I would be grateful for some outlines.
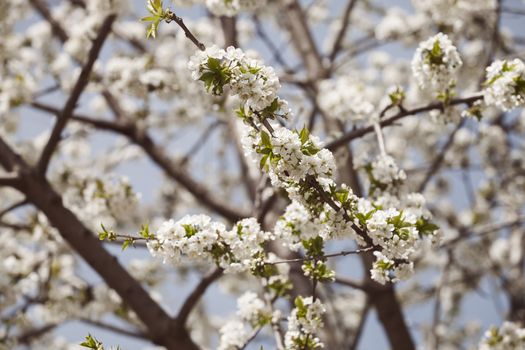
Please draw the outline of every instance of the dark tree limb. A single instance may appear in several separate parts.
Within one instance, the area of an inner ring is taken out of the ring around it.
[[[192,341],[188,333],[183,326],[173,327],[173,320],[151,297],[138,281],[134,279],[124,267],[119,263],[117,258],[105,250],[98,238],[76,217],[74,213],[63,205],[62,198],[52,187],[42,173],[26,164],[0,137],[0,162],[19,168],[20,183],[15,187],[25,195],[29,202],[45,214],[51,224],[57,229],[68,244],[100,275],[107,285],[118,293],[126,305],[133,310],[147,329],[148,338],[156,344],[164,346],[171,350],[181,349],[198,350],[198,346]]]
[[[97,37],[93,43],[86,63],[83,67],[75,85],[61,113],[57,115],[57,120],[50,137],[42,152],[41,156],[38,163],[38,169],[43,175],[46,172],[51,158],[57,146],[60,141],[62,132],[73,113],[80,97],[85,88],[87,87],[93,66],[101,51],[103,44],[111,31],[111,27],[116,17],[115,15],[109,15],[104,21]]]
[[[189,316],[191,312],[207,290],[207,288],[221,276],[223,272],[223,270],[219,268],[216,268],[201,279],[201,280],[194,290],[192,291],[183,304],[176,318],[176,323],[181,326],[185,325]]]

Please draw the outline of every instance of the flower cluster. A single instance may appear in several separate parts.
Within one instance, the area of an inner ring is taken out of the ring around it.
[[[412,274],[413,268],[412,255],[416,253],[423,237],[427,236],[431,238],[435,238],[438,227],[430,221],[430,215],[427,210],[423,210],[423,205],[409,202],[402,203],[394,197],[387,195],[386,201],[383,197],[374,202],[364,199],[359,199],[358,210],[356,222],[361,226],[365,228],[374,245],[382,249],[375,251],[376,260],[371,271],[372,278],[381,283],[388,281],[393,282],[408,278]],[[402,207],[404,211],[398,211],[396,208]],[[421,196],[412,193],[411,197]]]
[[[315,334],[323,325],[322,317],[326,310],[323,304],[317,299],[314,301],[312,297],[305,298],[298,296],[295,300],[295,307],[288,318],[288,329],[285,335],[285,343],[286,349],[292,350],[307,349],[318,349],[324,347],[320,340]]]
[[[484,338],[479,345],[479,350],[512,350],[525,348],[525,328],[521,328],[518,324],[511,322],[504,322],[502,326],[499,329],[494,327],[485,332]]]
[[[494,61],[487,69],[487,74],[486,87],[483,92],[484,94],[484,100],[486,104],[496,106],[506,111],[525,105],[525,64],[519,58],[512,61],[500,60]]]
[[[218,350],[235,350],[239,349],[243,347],[250,336],[243,322],[237,319],[234,319],[224,324],[225,325],[219,329],[220,335]]]
[[[123,222],[129,221],[130,215],[132,216],[137,210],[139,195],[134,192],[127,178],[107,177],[99,177],[88,174],[75,173],[68,169],[64,169],[59,175],[55,182],[55,186],[62,190],[62,194],[65,204],[87,225],[95,230],[99,228],[100,223],[110,226]]]
[[[240,318],[248,322],[253,326],[255,326],[267,323],[270,318],[271,320],[271,311],[266,306],[264,301],[258,297],[256,293],[252,292],[245,292],[237,301],[238,310],[237,314]]]
[[[230,88],[232,93],[239,96],[241,103],[240,114],[245,117],[250,117],[254,114],[259,117],[271,115],[281,109],[287,113],[285,104],[277,98],[277,92],[280,87],[279,80],[273,68],[263,65],[257,60],[249,57],[241,50],[230,46],[226,50],[220,49],[216,46],[212,46],[204,51],[200,51],[191,57],[188,67],[192,74],[193,79],[203,81],[208,91],[218,95],[222,94],[226,87]]]
[[[221,335],[218,349],[225,350],[236,350],[243,347],[250,337],[250,335],[247,331],[244,322],[248,322],[252,328],[256,329],[279,319],[281,315],[279,310],[274,311],[254,292],[248,291],[238,298],[237,303],[237,314],[238,318],[234,318],[227,322],[220,330]]]
[[[439,92],[443,92],[451,87],[455,84],[455,77],[459,68],[461,67],[462,61],[456,48],[452,43],[446,34],[439,33],[434,36],[421,43],[416,51],[412,61],[412,72],[417,82],[421,88]]]
[[[322,109],[330,115],[343,121],[349,120],[354,122],[366,120],[374,110],[374,106],[370,101],[370,96],[372,93],[371,88],[359,81],[349,76],[345,76],[334,80],[325,80],[320,83],[319,88],[319,103]]]
[[[296,201],[294,201],[286,208],[285,212],[276,223],[274,230],[276,236],[283,245],[294,251],[300,250],[298,249],[302,247],[302,242],[319,236],[327,239],[326,225],[318,219],[312,217],[308,211],[303,205]]]
[[[392,282],[396,282],[401,280],[405,280],[412,276],[413,272],[413,262],[398,264],[393,260],[387,257],[380,252],[375,250],[374,254],[376,258],[370,271],[371,273],[371,278],[377,282],[383,284],[390,281]]]
[[[456,32],[463,31],[468,31],[469,35],[474,28],[479,30],[479,17],[483,16],[490,19],[493,14],[496,7],[496,0],[477,0],[474,7],[471,0],[412,0],[413,6],[417,10],[417,14],[423,13],[424,14],[438,24],[450,27]],[[426,22],[428,25],[428,18]]]
[[[406,178],[406,173],[398,167],[394,159],[387,155],[380,155],[373,161],[365,166],[370,182],[370,193],[372,196],[377,189],[382,192],[387,191],[391,191],[394,187],[403,183]]]
[[[432,241],[436,240],[438,227],[430,221],[432,215],[425,207],[425,199],[420,193],[405,193],[403,185],[406,175],[403,170],[399,169],[394,160],[386,155],[380,155],[372,162],[365,166],[370,182],[370,194],[374,200],[359,198],[357,205],[356,223],[365,228],[374,245],[382,249],[374,252],[376,260],[371,271],[372,278],[381,283],[388,281],[393,282],[408,278],[413,272],[412,256],[416,253],[423,237],[429,237]]]
[[[218,16],[233,16],[237,14],[242,11],[252,11],[265,6],[266,4],[266,0],[206,0],[206,4],[209,10],[214,14]]]
[[[244,219],[235,224],[232,229],[228,231],[223,224],[211,221],[210,217],[203,215],[188,215],[176,222],[172,220],[164,222],[158,230],[154,238],[148,242],[148,249],[152,255],[163,258],[164,262],[179,264],[183,255],[188,259],[198,262],[214,262],[228,272],[237,272],[249,269],[253,257],[263,252],[262,244],[272,238],[271,234],[261,230],[259,225],[254,218]]]
[[[306,180],[309,175],[318,179],[323,179],[330,180],[335,169],[335,161],[331,152],[326,149],[322,149],[320,141],[317,137],[311,136],[305,127],[299,132],[290,130],[284,127],[276,126],[272,136],[263,131],[257,134],[252,134],[252,140],[256,142],[251,144],[258,156],[260,166],[268,171],[273,185],[278,187],[287,188]]]
[[[249,120],[246,114],[239,113],[251,128],[243,136],[242,143],[247,155],[269,174],[272,184],[287,191],[292,203],[275,226],[275,236],[280,238],[284,245],[294,250],[303,248],[307,258],[302,267],[305,275],[317,281],[331,281],[335,273],[326,266],[323,249],[326,240],[339,237],[353,238],[362,246],[371,245],[382,254],[378,261],[384,257],[392,260],[392,264],[376,264],[374,276],[387,276],[377,279],[381,282],[394,281],[407,277],[412,270],[411,256],[416,249],[421,237],[426,235],[434,236],[437,227],[429,221],[430,217],[419,208],[412,210],[408,207],[392,206],[392,199],[376,203],[365,199],[358,199],[346,185],[337,186],[333,178],[336,168],[333,154],[322,147],[318,138],[311,136],[307,128],[294,132],[268,120],[275,117],[270,109],[256,111],[263,107],[250,102],[252,91],[240,92],[232,81],[242,81],[246,76],[264,81],[252,84],[262,88],[267,78],[258,75],[265,67],[258,66],[253,72],[249,72],[251,65],[237,71],[231,67],[242,67],[245,56],[240,50],[231,48],[225,51],[214,48],[194,55],[189,65],[194,78],[203,81],[208,90],[220,95],[227,85],[239,95],[244,106],[241,110],[248,110],[257,117]],[[381,156],[368,166],[368,172],[374,189],[389,191],[401,184],[406,176],[389,156]],[[276,86],[271,95],[278,102]],[[257,90],[255,96],[263,96]]]
[[[386,9],[386,12],[384,16],[375,28],[375,35],[377,39],[382,40],[403,38],[403,36],[407,36],[420,30],[425,24],[426,18],[422,15],[411,13],[410,14],[401,8],[397,7],[391,7]]]

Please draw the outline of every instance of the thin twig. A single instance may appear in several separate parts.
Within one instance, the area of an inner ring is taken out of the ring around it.
[[[202,134],[202,135],[197,138],[195,143],[190,148],[186,155],[181,158],[180,163],[181,165],[185,165],[187,163],[191,156],[195,155],[201,148],[206,142],[213,131],[216,130],[217,126],[218,126],[224,123],[224,122],[220,120],[217,120],[211,124],[206,128]]]
[[[6,208],[0,211],[0,218],[1,218],[11,211],[23,206],[24,206],[29,203],[27,200],[28,199],[25,199],[14,203]]]
[[[166,22],[168,23],[172,21],[173,21],[179,25],[184,32],[186,37],[192,41],[199,50],[204,51],[206,48],[204,44],[199,41],[187,27],[184,22],[182,18],[178,16],[173,12],[171,10],[167,10],[166,13]]]
[[[346,286],[356,289],[364,291],[367,291],[369,288],[362,283],[357,281],[352,280],[348,278],[335,276],[334,283],[340,284]]]
[[[143,331],[139,330],[133,331],[115,326],[101,321],[93,320],[86,318],[79,318],[80,321],[93,326],[119,334],[135,338],[142,339],[149,339],[147,335]]]
[[[395,115],[388,118],[380,122],[381,127],[389,126],[393,124],[397,121],[407,116],[413,115],[434,110],[443,108],[443,102],[436,102],[425,106],[408,110],[402,109]],[[332,151],[351,141],[374,131],[374,125],[369,126],[349,131],[337,139],[330,142],[324,147]],[[449,106],[463,104],[469,105],[483,98],[483,95],[477,95],[470,97],[453,99],[449,102]]]
[[[418,187],[418,192],[422,193],[425,189],[429,182],[432,178],[437,172],[437,171],[441,165],[445,158],[446,153],[454,142],[454,138],[458,131],[462,128],[465,123],[466,119],[462,119],[461,121],[453,131],[450,135],[445,144],[440,151],[425,174],[424,178]]]
[[[253,339],[255,339],[258,334],[259,334],[263,327],[259,326],[260,327],[255,328],[250,335],[245,341],[244,344],[239,347],[236,348],[239,350],[244,350],[249,344]]]
[[[269,48],[273,55],[274,60],[284,68],[286,72],[290,73],[293,71],[289,66],[284,60],[281,54],[281,50],[274,44],[273,40],[269,38],[265,31],[263,25],[255,14],[252,18],[255,25],[256,32],[265,45]]]
[[[345,38],[347,30],[349,26],[352,12],[358,0],[349,0],[344,13],[342,17],[342,23],[339,31],[338,32],[330,53],[329,58],[330,62],[334,62],[335,59],[342,47],[343,39]]]
[[[351,251],[343,251],[336,253],[325,254],[325,255],[317,257],[304,257],[300,258],[283,260],[270,262],[266,262],[263,264],[270,265],[275,265],[279,264],[288,263],[300,262],[316,260],[328,258],[338,257],[356,254],[358,254],[370,251],[374,249],[374,247],[365,247],[365,248],[353,250]]]

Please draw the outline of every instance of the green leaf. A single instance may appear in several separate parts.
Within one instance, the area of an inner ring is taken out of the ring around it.
[[[103,224],[101,223],[102,232],[101,230],[98,234],[99,240],[103,241],[104,240],[109,237],[109,233]]]
[[[156,38],[156,35],[160,21],[159,20],[155,20],[157,21],[152,22],[147,32],[147,38],[152,37],[152,38]]]
[[[422,218],[421,218],[417,220],[416,225],[415,225],[420,234],[424,236],[425,235],[433,234],[435,231],[439,229],[439,226],[433,223],[432,222]]]
[[[272,148],[271,139],[269,135],[269,134],[264,131],[261,131],[261,138],[262,144],[270,148]]]
[[[262,170],[264,168],[267,161],[270,155],[268,154],[267,154],[263,156],[260,161],[259,168]]]
[[[299,134],[300,139],[302,144],[306,143],[309,139],[309,134],[310,134],[308,129],[305,125],[301,130]]]
[[[341,190],[336,191],[335,196],[337,200],[341,203],[345,203],[347,200],[349,196],[349,192],[350,191],[341,189]]]
[[[184,224],[182,225],[185,230],[186,233],[186,237],[191,237],[197,233],[198,231],[196,227],[192,225],[188,224]]]
[[[221,63],[219,59],[211,57],[209,57],[207,63],[209,69],[213,71],[220,71],[222,67],[221,68]]]
[[[151,233],[149,227],[149,223],[148,225],[147,223],[142,225],[140,230],[139,233],[140,236],[146,239],[151,239],[155,238],[155,235]]]
[[[95,350],[104,350],[103,344],[101,342],[94,338],[89,334],[85,337],[86,340],[80,344],[80,346]]]
[[[125,240],[122,245],[122,251],[125,251],[130,245],[134,244],[134,239],[130,238],[129,238]]]
[[[442,55],[442,51],[438,41],[437,39],[434,43],[433,47],[431,51],[432,56],[436,57],[440,57]]]
[[[148,22],[157,20],[157,17],[155,16],[145,16],[147,17],[143,17],[139,20],[143,22]]]

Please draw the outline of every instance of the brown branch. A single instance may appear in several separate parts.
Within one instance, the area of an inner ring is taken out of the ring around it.
[[[194,180],[184,169],[178,162],[173,162],[163,150],[163,149],[153,142],[152,138],[146,133],[137,129],[133,124],[127,124],[109,121],[80,115],[72,115],[70,119],[90,125],[98,129],[115,132],[125,136],[132,142],[141,147],[142,149],[157,166],[166,172],[168,176],[177,182],[196,198],[200,203],[231,221],[235,221],[250,216],[247,212],[230,207],[227,203],[220,201],[211,195],[209,191],[202,185]],[[36,108],[53,114],[57,110],[56,108],[42,103],[35,102],[30,105]]]
[[[62,43],[68,40],[69,36],[57,21],[53,17],[48,7],[43,0],[29,0],[29,1],[36,11],[48,22],[51,27],[52,32]]]
[[[204,44],[199,41],[187,27],[184,22],[182,18],[177,16],[175,13],[170,10],[167,10],[166,13],[166,19],[165,19],[167,23],[174,21],[183,30],[185,35],[199,50],[204,51],[206,48]]]
[[[100,53],[104,42],[111,31],[111,27],[116,17],[115,15],[110,15],[105,19],[89,53],[88,59],[86,63],[83,67],[75,85],[63,109],[59,115],[57,115],[57,121],[52,131],[49,139],[43,150],[37,166],[39,170],[42,174],[45,174],[52,156],[59,142],[60,142],[61,134],[72,114],[82,93],[88,84],[90,75],[94,64]]]
[[[335,59],[342,47],[343,41],[346,35],[347,30],[349,26],[352,12],[358,0],[348,0],[348,2],[342,17],[342,22],[340,30],[338,32],[330,53],[329,58],[330,62],[334,62]]]
[[[275,45],[273,41],[268,35],[264,29],[263,25],[258,18],[255,14],[252,18],[255,26],[256,33],[262,41],[268,48],[272,53],[274,61],[281,65],[287,73],[292,71],[288,64],[285,61],[281,54],[281,50]]]
[[[342,277],[337,277],[336,275],[334,282],[335,283],[350,287],[356,289],[364,291],[368,291],[369,287],[361,282],[355,281],[348,278]]]
[[[31,231],[31,226],[5,222],[6,221],[0,221],[0,227],[2,227],[18,231]]]
[[[439,102],[435,102],[426,106],[416,108],[408,110],[402,109],[395,115],[385,119],[379,123],[382,128],[393,124],[397,121],[405,117],[421,113],[439,109],[443,109],[443,103]],[[374,125],[369,126],[349,131],[337,139],[330,142],[324,147],[332,151],[333,151],[350,141],[354,140],[374,131]],[[449,103],[450,106],[454,105],[465,104],[469,105],[479,100],[483,99],[483,95],[476,95],[471,97],[452,99]]]
[[[135,338],[148,340],[148,335],[139,330],[132,331],[132,330],[122,328],[103,322],[80,317],[78,321],[106,330],[119,334]]]
[[[197,303],[201,298],[204,294],[209,286],[223,274],[223,270],[219,268],[216,268],[208,274],[202,278],[202,279],[193,291],[192,291],[183,304],[176,318],[176,322],[181,326],[185,324],[191,312]]]
[[[421,193],[424,191],[429,182],[432,178],[437,173],[445,158],[446,153],[453,144],[456,133],[462,128],[465,123],[466,119],[462,119],[460,123],[456,127],[450,135],[447,140],[445,144],[440,151],[430,166],[425,175],[424,178],[418,187],[417,191]]]
[[[55,329],[58,325],[59,324],[53,323],[39,327],[39,328],[32,329],[18,336],[17,337],[17,342],[21,344],[28,344],[35,338],[37,338]]]
[[[325,76],[325,71],[322,62],[322,58],[316,46],[312,35],[306,22],[306,17],[301,7],[300,3],[296,0],[279,0],[283,8],[283,14],[286,18],[285,23],[290,34],[293,42],[308,72],[310,80],[315,80]]]
[[[279,264],[288,263],[301,262],[314,260],[319,259],[331,258],[336,257],[343,257],[349,255],[359,254],[371,251],[375,247],[365,247],[365,248],[353,250],[354,251],[342,251],[337,253],[333,253],[327,254],[317,257],[304,257],[284,260],[274,261],[263,263],[266,265],[275,265]]]
[[[244,343],[244,344],[239,347],[236,348],[239,350],[243,350],[248,346],[251,341],[253,341],[264,327],[262,326],[260,326],[252,330],[252,332],[248,337]]]
[[[33,205],[45,214],[49,221],[60,233],[64,239],[102,278],[108,286],[116,291],[122,299],[144,324],[148,331],[149,338],[156,344],[164,346],[170,349],[183,349],[194,350],[198,349],[183,326],[173,327],[173,320],[151,297],[138,281],[134,279],[115,257],[105,250],[97,237],[76,217],[74,213],[63,205],[62,197],[54,190],[43,174],[28,165],[0,138],[0,161],[7,163],[16,162],[15,164],[20,170],[21,183],[17,187]]]
[[[370,302],[369,301],[367,297],[364,308],[362,311],[361,317],[359,323],[355,332],[354,339],[353,337],[352,342],[350,345],[349,350],[356,350],[359,343],[359,341],[363,333],[364,326],[367,318],[367,316],[371,308]]]
[[[0,211],[0,219],[8,213],[20,207],[24,206],[29,203],[27,200],[28,199],[26,199],[16,202],[13,204]]]
[[[16,187],[19,182],[19,180],[18,176],[14,175],[10,176],[6,176],[0,177],[0,187]]]
[[[132,129],[129,125],[112,121],[96,118],[80,114],[74,114],[71,116],[71,120],[77,121],[91,126],[101,130],[108,131],[112,131],[117,133],[122,134],[130,133]],[[46,112],[50,114],[59,114],[61,109],[36,101],[29,104],[34,108]]]
[[[181,159],[179,164],[184,165],[189,161],[190,157],[195,155],[206,143],[210,136],[213,131],[217,129],[217,127],[224,123],[222,120],[216,120],[208,126],[206,128],[201,135],[196,138],[196,142],[192,145],[185,155]]]

